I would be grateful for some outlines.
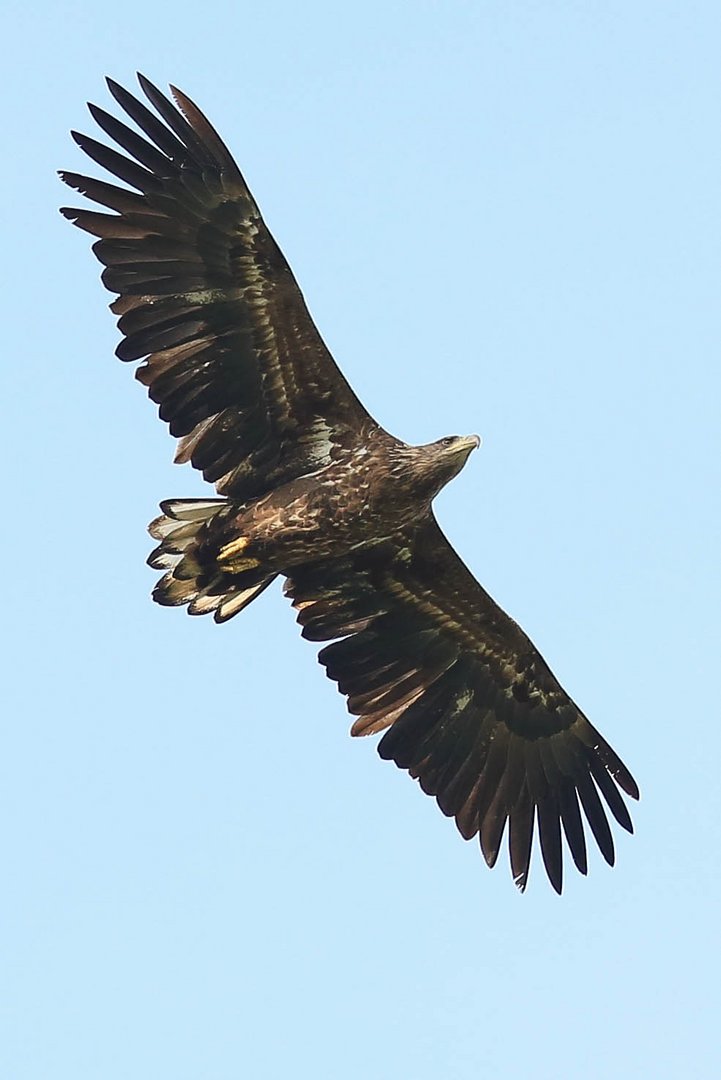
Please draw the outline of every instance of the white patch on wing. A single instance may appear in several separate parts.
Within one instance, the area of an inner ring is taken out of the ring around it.
[[[459,692],[456,697],[456,705],[459,711],[463,710],[471,702],[473,695],[472,690],[466,688]]]
[[[329,426],[324,417],[316,416],[298,438],[298,443],[312,446],[315,456],[325,463],[330,462],[332,451],[335,445],[335,433],[333,428]]]
[[[186,300],[189,304],[196,305],[209,304],[217,302],[225,302],[228,298],[228,290],[207,289],[186,292],[176,295]]]

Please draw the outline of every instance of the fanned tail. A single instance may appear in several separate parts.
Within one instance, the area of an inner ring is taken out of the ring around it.
[[[274,580],[276,573],[268,574],[262,567],[232,573],[220,568],[217,562],[218,546],[213,540],[216,526],[222,526],[223,521],[233,509],[225,499],[180,499],[163,501],[160,505],[162,514],[149,524],[149,533],[161,543],[149,556],[148,563],[154,569],[166,571],[153,591],[153,599],[161,605],[170,606],[188,605],[188,614],[195,615],[213,613],[216,622],[223,622],[240,612]]]

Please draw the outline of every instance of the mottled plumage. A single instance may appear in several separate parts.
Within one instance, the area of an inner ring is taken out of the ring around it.
[[[167,500],[149,530],[159,542],[149,564],[164,573],[153,594],[161,604],[186,605],[191,614],[212,613],[219,623],[238,613],[280,574],[307,639],[326,643],[319,658],[347,698],[355,736],[385,731],[378,752],[415,776],[467,839],[478,834],[484,857],[493,866],[506,830],[512,871],[518,886],[525,888],[535,829],[550,882],[559,893],[562,886],[562,833],[578,870],[587,873],[584,817],[606,861],[614,863],[614,848],[606,810],[629,832],[633,829],[621,791],[637,799],[638,787],[622,762],[567,695],[527,636],[490,598],[456,555],[433,518],[432,499],[463,465],[478,439],[451,437],[423,447],[409,447],[382,430],[365,410],[335,364],[310,317],[298,287],[226,146],[193,102],[173,88],[178,108],[141,76],[140,84],[155,112],[109,79],[110,92],[141,133],[91,104],[91,114],[120,151],[75,133],[79,147],[126,187],[66,172],[61,177],[105,210],[63,209],[64,216],[99,238],[94,245],[123,338],[116,352],[123,361],[142,361],[137,373],[179,443],[176,461],[193,463],[222,498]]]

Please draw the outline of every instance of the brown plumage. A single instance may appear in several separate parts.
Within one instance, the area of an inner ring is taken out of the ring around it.
[[[378,753],[410,772],[468,838],[478,834],[486,861],[493,866],[506,830],[513,876],[522,890],[527,882],[534,829],[550,881],[559,893],[562,886],[562,833],[578,870],[587,873],[584,817],[606,861],[614,863],[614,847],[606,810],[629,832],[633,829],[621,792],[638,799],[637,785],[619,758],[567,695],[527,636],[489,597],[453,551],[434,519],[431,504],[438,491],[460,470],[478,439],[451,437],[423,447],[410,447],[384,432],[367,413],[335,364],[313,323],[294,278],[227,148],[194,103],[173,88],[177,108],[142,76],[141,87],[156,113],[109,79],[110,92],[142,134],[93,105],[90,113],[122,153],[79,133],[73,138],[88,155],[127,187],[64,172],[63,180],[111,213],[63,208],[63,215],[98,238],[94,245],[123,338],[116,352],[123,361],[142,361],[137,373],[179,443],[176,461],[193,463],[223,498],[166,501],[149,531],[160,542],[148,561],[164,573],[153,594],[161,604],[186,605],[191,614],[213,613],[218,622],[234,616],[281,574],[307,639],[325,643],[319,658],[347,698],[355,736],[385,731]]]

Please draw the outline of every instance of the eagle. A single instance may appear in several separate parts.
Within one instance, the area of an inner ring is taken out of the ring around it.
[[[614,843],[607,812],[628,832],[634,831],[622,793],[637,800],[639,789],[624,763],[571,699],[523,630],[495,603],[460,559],[434,519],[433,498],[461,469],[480,440],[475,435],[446,437],[426,445],[411,446],[387,433],[364,408],[323,342],[288,264],[265,223],[232,155],[196,104],[173,86],[171,99],[139,75],[147,104],[109,78],[109,91],[134,127],[90,103],[90,113],[115,147],[73,131],[74,141],[114,182],[65,171],[60,178],[102,209],[61,209],[66,218],[98,239],[93,245],[123,338],[115,353],[124,362],[142,361],[135,372],[178,442],[175,460],[198,468],[219,497],[166,500],[148,530],[159,543],[147,561],[161,573],[153,599],[223,622],[240,613],[280,575],[306,639],[325,644],[318,658],[347,701],[354,737],[382,732],[378,754],[408,772],[468,839],[478,835],[485,862],[493,868],[506,833],[512,874],[521,892],[526,888],[535,834],[550,883],[559,894],[563,883],[563,838],[578,871],[587,874],[587,828],[608,864],[615,863]]]

